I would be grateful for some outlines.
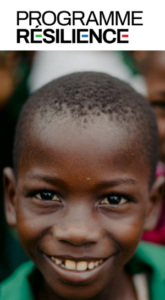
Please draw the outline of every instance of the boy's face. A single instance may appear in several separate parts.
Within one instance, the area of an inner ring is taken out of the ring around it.
[[[149,229],[153,220],[151,216],[154,212],[156,197],[154,193],[149,191],[149,168],[141,151],[135,136],[128,134],[124,127],[109,121],[105,118],[103,119],[97,118],[95,123],[90,122],[79,125],[72,121],[61,121],[57,124],[52,123],[44,127],[42,131],[33,131],[28,141],[26,150],[21,160],[17,183],[15,184],[9,169],[5,169],[6,202],[7,218],[10,225],[16,225],[21,243],[26,253],[34,262],[41,272],[52,294],[59,295],[65,299],[89,299],[98,294],[108,299],[108,295],[113,294],[116,283],[119,289],[123,266],[129,261],[135,251],[141,237],[142,232]]]

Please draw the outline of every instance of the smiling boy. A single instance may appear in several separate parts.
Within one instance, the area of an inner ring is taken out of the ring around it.
[[[60,78],[48,84],[32,95],[25,105],[20,116],[16,132],[14,150],[14,171],[8,167],[4,171],[4,177],[6,216],[9,225],[17,228],[20,241],[26,253],[32,261],[24,265],[6,281],[1,286],[1,300],[61,299],[126,300],[139,300],[138,291],[133,279],[133,273],[142,272],[149,277],[145,287],[152,300],[165,298],[165,285],[163,281],[165,277],[165,250],[160,247],[142,245],[130,262],[137,248],[143,232],[151,230],[156,223],[159,212],[162,187],[162,178],[155,181],[154,177],[158,152],[157,145],[158,137],[155,117],[148,103],[126,84],[106,74],[88,72],[68,75]]]

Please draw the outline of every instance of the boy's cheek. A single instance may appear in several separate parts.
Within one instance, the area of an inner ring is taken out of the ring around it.
[[[22,246],[27,255],[33,260],[34,260],[34,256],[36,252],[37,255],[37,246],[38,242],[42,237],[42,233],[44,229],[43,225],[42,218],[38,216],[34,217],[31,217],[27,218],[22,212],[21,214],[17,214],[17,225],[18,223],[17,229],[19,238]]]
[[[113,239],[115,239],[116,243],[118,243],[120,247],[121,251],[121,255],[122,255],[125,262],[126,264],[135,252],[141,238],[143,231],[143,227],[144,221],[143,219],[139,219],[137,220],[124,221],[118,224],[114,224],[114,227],[112,228],[116,228],[117,226],[117,230],[113,230]]]

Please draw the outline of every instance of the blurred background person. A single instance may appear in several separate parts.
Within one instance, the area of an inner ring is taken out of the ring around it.
[[[159,156],[160,162],[158,163],[156,175],[157,177],[161,176],[165,176],[165,115],[165,51],[134,51],[126,53],[133,62],[137,69],[144,77],[146,84],[147,93],[147,97],[151,104],[156,114],[159,133],[160,146],[159,149]],[[162,205],[161,209],[160,216],[157,226],[153,231],[143,234],[143,239],[148,241],[157,243],[165,245],[165,187],[164,189],[164,199],[162,199]]]
[[[6,277],[21,263],[27,259],[17,239],[16,234],[14,231],[9,230],[5,222],[4,215],[3,201],[2,186],[2,169],[7,165],[12,166],[12,147],[15,127],[18,115],[23,104],[26,100],[29,94],[28,82],[28,78],[34,54],[34,52],[20,51],[0,51],[0,142],[0,170],[1,174],[0,187],[0,236],[1,240],[0,253],[0,281]]]
[[[158,123],[160,142],[160,160],[165,163],[165,51],[133,51],[132,54],[137,66],[139,71],[144,77],[146,82],[147,92],[147,97],[151,104],[156,114]]]

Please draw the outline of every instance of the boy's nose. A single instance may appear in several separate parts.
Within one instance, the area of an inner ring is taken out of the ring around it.
[[[71,208],[73,209],[69,209],[69,211],[61,218],[59,222],[55,223],[52,229],[53,229],[53,235],[56,240],[61,241],[67,242],[74,245],[82,245],[88,243],[94,243],[98,242],[101,238],[103,233],[100,226],[99,225],[95,215],[93,215],[91,211],[85,208],[84,205],[80,206],[75,206]]]
[[[59,241],[67,242],[73,245],[79,246],[82,245],[89,243],[96,243],[100,240],[102,236],[101,232],[99,228],[95,228],[92,226],[90,226],[90,221],[89,224],[78,224],[70,223],[66,225],[63,226],[62,224],[55,225],[53,229],[53,237]]]

